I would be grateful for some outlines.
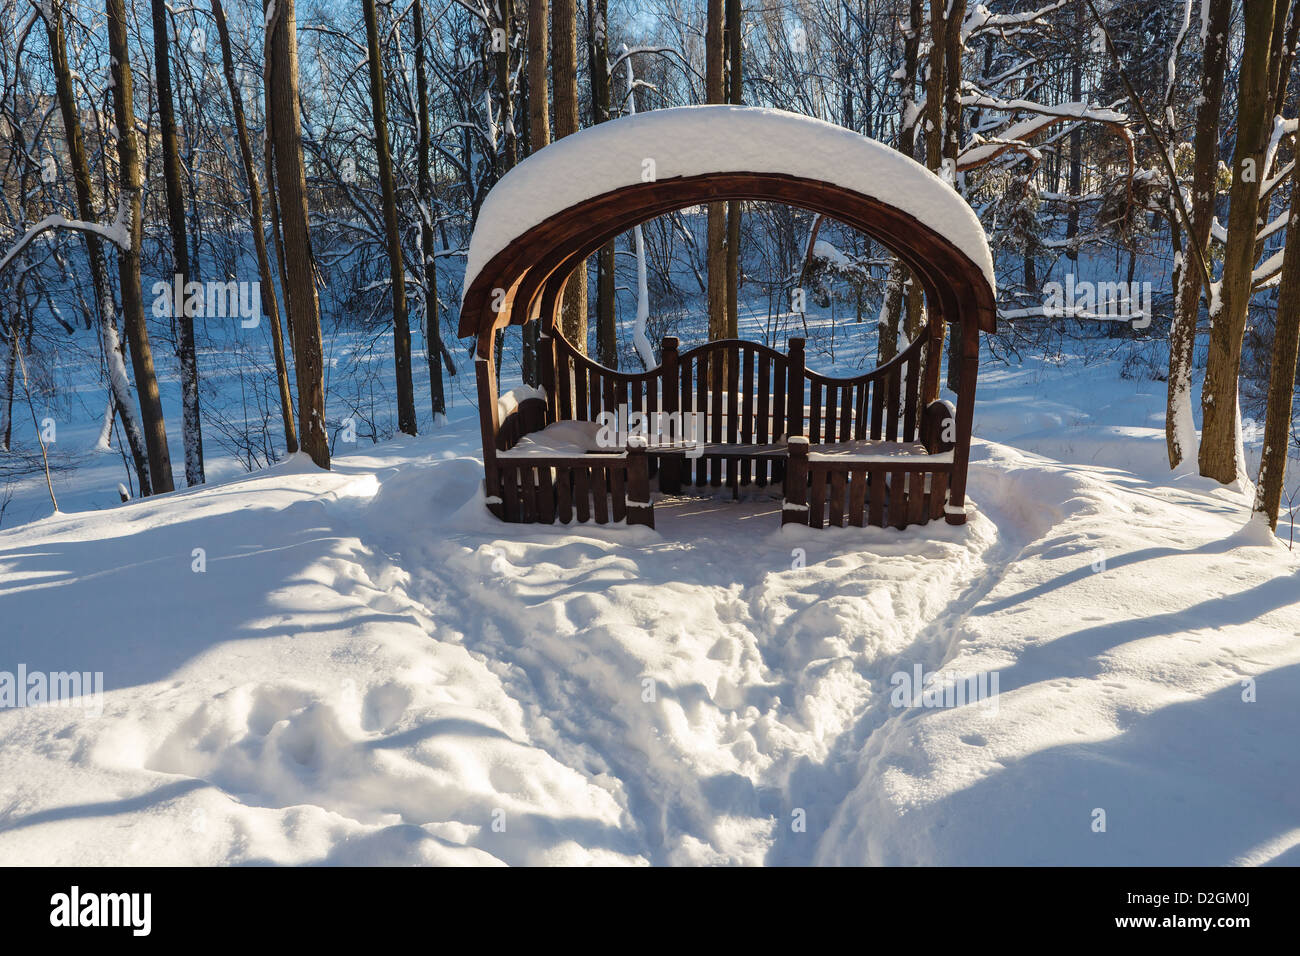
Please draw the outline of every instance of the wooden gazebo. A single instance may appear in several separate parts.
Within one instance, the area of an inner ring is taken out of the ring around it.
[[[839,127],[787,113],[748,107],[710,106],[653,111],[595,126],[542,149],[502,178],[483,205],[470,248],[459,332],[474,337],[487,504],[496,516],[515,522],[622,521],[653,525],[652,482],[661,493],[679,493],[684,485],[733,488],[781,482],[783,523],[909,526],[943,515],[952,525],[965,522],[965,489],[981,332],[995,329],[994,271],[982,228],[963,198],[929,171],[898,152]],[[806,368],[803,339],[790,338],[785,352],[752,342],[724,339],[680,353],[676,338],[663,339],[659,366],[634,374],[598,366],[557,331],[563,288],[576,265],[617,235],[649,219],[685,207],[724,200],[777,201],[828,215],[887,245],[909,267],[925,293],[928,321],[921,334],[888,363],[854,378],[832,378]],[[498,329],[537,320],[540,385],[499,395],[493,352]],[[959,335],[960,387],[955,407],[939,399],[944,321]]]

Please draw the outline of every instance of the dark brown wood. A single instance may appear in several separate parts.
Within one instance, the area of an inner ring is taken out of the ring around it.
[[[777,174],[731,173],[636,184],[584,202],[533,227],[490,260],[471,281],[463,303],[461,332],[477,336],[480,403],[488,493],[498,511],[529,522],[559,519],[576,504],[579,520],[621,521],[654,525],[648,480],[656,469],[662,490],[675,489],[682,467],[695,484],[731,487],[786,479],[782,523],[885,524],[902,527],[944,514],[952,524],[964,521],[964,494],[978,357],[978,330],[992,330],[995,313],[991,289],[977,266],[939,234],[885,203],[830,185]],[[581,261],[623,231],[656,215],[703,202],[746,199],[784,202],[834,217],[894,249],[926,296],[932,324],[882,367],[852,378],[829,378],[807,370],[803,339],[790,338],[788,356],[761,344],[722,339],[684,353],[665,345],[660,367],[637,373],[618,372],[593,362],[554,331],[567,277]],[[521,437],[556,420],[598,420],[601,411],[687,412],[692,408],[708,416],[706,444],[692,466],[680,453],[630,447],[625,459],[511,458],[509,451]],[[926,399],[941,358],[934,336],[949,315],[961,331],[959,393],[951,462],[931,460],[807,459],[808,441],[780,444],[778,439],[807,436],[815,443],[871,438],[909,442],[921,437],[928,452],[945,451],[933,433],[941,417]],[[493,355],[497,328],[537,319],[550,344],[539,349],[539,371],[547,402],[525,403],[504,422],[498,422]],[[499,310],[488,307],[493,289],[507,292]],[[953,513],[946,513],[942,497],[949,488]]]
[[[632,443],[629,447],[627,457],[627,520],[629,525],[639,524],[654,528],[654,515],[649,486],[647,453],[644,444]]]
[[[807,439],[801,436],[794,436],[789,441],[789,456],[787,467],[782,515],[782,524],[801,524],[805,525],[809,523],[809,511],[807,503],[807,492],[808,444]]]
[[[860,527],[864,526],[864,515],[867,486],[867,472],[863,469],[854,469],[850,474],[849,507],[848,521],[851,526]]]
[[[842,527],[844,523],[845,501],[845,483],[846,471],[833,471],[831,475],[828,522],[833,526]]]

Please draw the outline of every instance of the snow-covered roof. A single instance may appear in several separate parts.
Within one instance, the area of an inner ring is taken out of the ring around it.
[[[547,219],[586,200],[644,181],[649,171],[657,180],[729,172],[777,173],[830,183],[875,199],[908,214],[945,237],[981,270],[991,289],[995,288],[993,265],[983,227],[969,205],[949,185],[920,164],[889,147],[840,126],[786,111],[730,105],[674,107],[631,115],[592,127],[556,141],[526,159],[500,179],[483,202],[470,245],[463,290],[468,290],[480,271],[510,243]]]

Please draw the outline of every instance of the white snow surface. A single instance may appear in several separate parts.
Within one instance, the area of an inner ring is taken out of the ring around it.
[[[944,236],[981,269],[991,288],[995,288],[994,270],[984,230],[972,209],[951,187],[925,167],[897,151],[846,128],[806,116],[773,109],[728,105],[672,107],[626,116],[588,128],[554,142],[525,159],[494,186],[483,203],[469,249],[463,289],[467,290],[487,263],[515,239],[543,221],[583,201],[642,181],[650,159],[657,180],[724,172],[781,173],[831,183],[877,199],[907,213]]]
[[[657,529],[503,525],[485,511],[476,421],[469,417],[432,437],[383,443],[320,472],[301,456],[243,478],[95,512],[56,515],[0,533],[0,670],[103,672],[102,711],[50,706],[0,709],[0,864],[1159,864],[1300,863],[1300,751],[1293,742],[1300,697],[1300,560],[1274,537],[1247,526],[1248,501],[1194,476],[1169,479],[1160,428],[1085,419],[1062,378],[1037,400],[990,369],[977,415],[967,525],[897,529],[780,529],[777,498],[679,498],[656,502]],[[927,673],[999,676],[996,706],[895,706],[893,681],[919,666]],[[1163,400],[1146,393],[1115,399],[1116,416]],[[1096,379],[1081,375],[1073,388],[1095,403]],[[1106,811],[1106,832],[1093,832],[1096,809]]]

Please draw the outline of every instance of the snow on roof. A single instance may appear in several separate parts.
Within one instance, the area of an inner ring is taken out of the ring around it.
[[[991,289],[995,288],[993,265],[983,227],[966,201],[934,173],[896,150],[840,126],[785,111],[746,106],[710,105],[654,110],[609,121],[560,139],[524,160],[496,184],[483,203],[470,244],[463,290],[467,290],[480,271],[515,239],[548,218],[589,199],[644,181],[648,160],[653,160],[653,174],[658,180],[725,172],[777,173],[827,182],[872,197],[908,214],[943,235],[981,269]]]

